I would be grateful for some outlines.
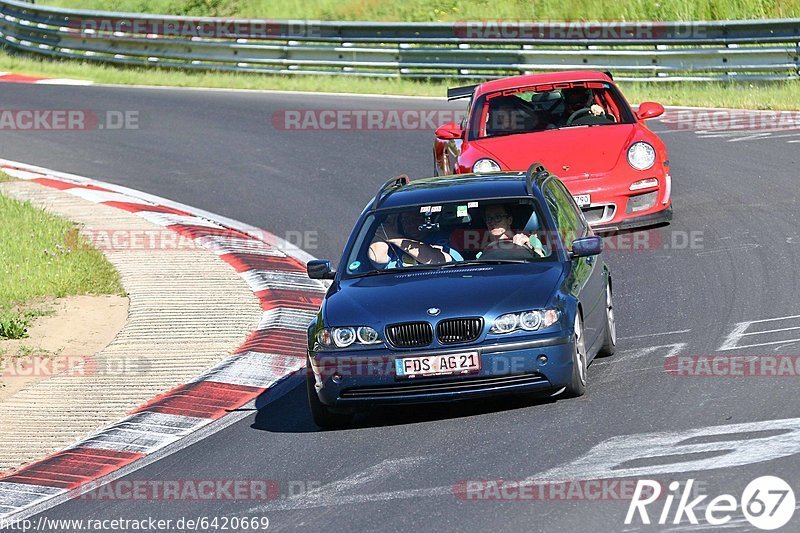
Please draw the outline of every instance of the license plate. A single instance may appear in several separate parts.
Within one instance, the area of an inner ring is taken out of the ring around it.
[[[582,194],[580,195],[576,195],[572,197],[576,200],[575,201],[579,207],[585,207],[589,206],[591,202],[591,198],[589,194]]]
[[[409,358],[395,359],[396,377],[406,379],[419,377],[474,373],[480,370],[481,362],[478,352],[467,352],[463,353],[431,355]]]

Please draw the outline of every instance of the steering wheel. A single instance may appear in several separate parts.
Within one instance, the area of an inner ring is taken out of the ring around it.
[[[574,120],[578,118],[591,113],[591,108],[586,107],[578,110],[572,113],[566,121],[566,125],[568,126],[572,124]]]
[[[518,245],[507,239],[502,241],[495,241],[489,244],[483,251],[480,257],[481,260],[486,259],[521,259],[538,258],[534,251],[526,246]]]

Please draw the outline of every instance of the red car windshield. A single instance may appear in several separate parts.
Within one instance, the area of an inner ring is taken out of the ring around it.
[[[517,88],[481,95],[473,106],[469,131],[471,140],[504,135],[535,132],[577,126],[598,126],[635,123],[635,118],[630,108],[613,85],[605,82],[569,82],[554,84],[548,84]]]

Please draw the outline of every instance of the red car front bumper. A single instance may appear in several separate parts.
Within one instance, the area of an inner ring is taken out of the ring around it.
[[[671,191],[672,183],[667,167],[654,167],[647,172],[635,171],[613,171],[606,175],[597,175],[589,177],[567,177],[562,180],[577,200],[589,198],[588,205],[579,203],[585,217],[593,229],[598,232],[614,231],[669,222],[672,218]],[[633,183],[648,179],[657,179],[657,185],[631,190]]]

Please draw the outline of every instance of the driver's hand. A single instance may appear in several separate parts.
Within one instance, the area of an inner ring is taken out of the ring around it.
[[[512,240],[515,245],[527,247],[528,249],[532,249],[529,237],[524,234],[520,233],[515,235]]]
[[[593,104],[590,108],[590,113],[594,116],[598,116],[602,115],[606,112],[605,111],[603,107],[597,104]]]

